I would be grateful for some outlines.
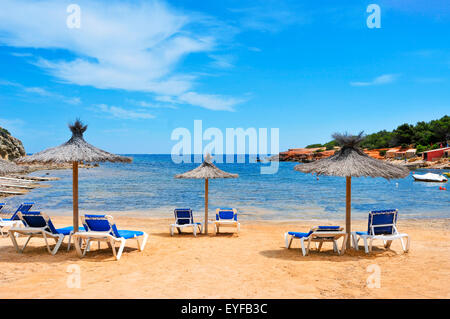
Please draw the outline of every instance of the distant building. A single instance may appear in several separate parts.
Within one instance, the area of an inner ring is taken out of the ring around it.
[[[416,156],[416,149],[411,149],[413,148],[407,149],[403,149],[400,147],[395,147],[397,148],[388,149],[390,150],[386,151],[386,158],[397,159],[408,159],[412,158]]]
[[[446,148],[441,148],[424,152],[423,153],[423,160],[428,161],[435,161],[443,157],[449,157],[450,149],[450,147],[444,147]]]

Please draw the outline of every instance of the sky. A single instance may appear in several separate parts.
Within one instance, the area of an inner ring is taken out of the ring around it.
[[[399,124],[436,119],[450,113],[450,2],[446,0],[336,1],[254,1],[244,0],[114,1],[48,0],[44,1],[0,0],[0,125],[22,140],[27,152],[32,153],[63,143],[71,136],[66,124],[79,118],[90,126],[84,136],[88,142],[109,151],[122,154],[153,153],[169,153],[176,142],[170,139],[175,128],[186,128],[193,132],[194,120],[203,120],[203,129],[214,127],[223,131],[227,128],[279,128],[280,150],[330,141],[333,132],[366,133],[395,129]],[[369,28],[367,7],[372,3],[380,6],[381,28]],[[80,9],[79,29],[74,18],[70,4],[76,4]]]

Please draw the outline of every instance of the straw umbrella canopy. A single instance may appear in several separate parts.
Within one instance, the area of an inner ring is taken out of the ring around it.
[[[207,154],[202,164],[196,168],[190,171],[186,172],[182,174],[175,175],[175,178],[184,179],[205,179],[205,220],[204,218],[205,226],[205,234],[209,233],[208,232],[208,197],[209,179],[228,178],[238,178],[240,175],[225,172],[216,167],[211,161],[212,160],[211,155]]]
[[[73,223],[74,231],[78,232],[78,164],[81,162],[131,162],[130,158],[112,154],[97,148],[88,143],[84,140],[83,135],[87,128],[80,120],[77,120],[72,124],[68,126],[72,133],[72,137],[65,143],[57,147],[51,148],[20,159],[16,163],[28,163],[32,164],[39,163],[46,164],[53,163],[57,164],[68,163],[72,163],[73,173]]]
[[[0,176],[9,175],[7,174],[21,173],[25,172],[29,169],[26,167],[20,166],[15,164],[15,163],[5,160],[4,160],[0,158]]]
[[[348,235],[347,243],[347,247],[350,247],[351,218],[351,177],[382,177],[386,179],[392,179],[403,178],[409,175],[409,169],[400,166],[387,163],[373,158],[364,153],[358,145],[363,141],[363,131],[355,136],[344,134],[334,134],[333,138],[341,145],[341,149],[337,153],[330,157],[307,164],[301,164],[294,167],[295,170],[306,173],[315,173],[319,175],[337,176],[346,177],[346,231]]]

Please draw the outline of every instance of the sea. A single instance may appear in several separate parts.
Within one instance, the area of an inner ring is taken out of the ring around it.
[[[295,171],[293,162],[280,162],[278,170],[275,174],[261,174],[261,167],[269,164],[256,162],[254,157],[245,156],[242,163],[237,163],[237,158],[231,163],[227,163],[225,157],[217,166],[224,171],[240,174],[238,179],[214,179],[209,181],[209,214],[214,214],[216,208],[236,208],[241,219],[259,220],[334,219],[343,219],[345,215],[345,178],[307,174]],[[111,212],[125,216],[172,217],[174,208],[192,208],[196,216],[204,216],[204,180],[190,179],[175,179],[175,175],[195,168],[200,163],[175,163],[170,155],[143,155],[123,154],[134,158],[131,164],[101,163],[99,167],[79,169],[79,205],[80,213],[106,213]],[[414,182],[412,172],[407,178],[388,180],[381,178],[352,178],[352,219],[366,219],[370,210],[399,209],[399,218],[427,219],[432,218],[450,218],[450,189],[445,190],[439,189],[447,185],[440,183]],[[36,210],[44,211],[51,215],[72,215],[72,169],[68,170],[51,170],[34,172],[30,175],[58,177],[57,181],[41,182],[49,187],[36,188],[25,195],[3,199],[11,210],[22,202],[36,202]],[[418,170],[414,172],[420,174],[429,172],[443,173],[439,170]]]

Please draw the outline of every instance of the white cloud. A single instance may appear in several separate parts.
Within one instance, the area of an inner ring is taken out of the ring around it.
[[[103,113],[112,118],[123,119],[129,119],[133,120],[144,119],[151,119],[155,117],[153,115],[146,112],[140,111],[127,110],[123,108],[115,106],[109,106],[105,104],[99,104],[101,105],[97,105],[97,109],[94,109],[97,111]]]
[[[176,109],[176,107],[175,106],[171,104],[167,104],[155,103],[144,101],[139,101],[131,99],[130,99],[125,100],[129,103],[145,108],[169,108]],[[164,102],[168,102],[166,101],[161,101]],[[172,103],[174,102],[170,102],[168,103]]]
[[[170,96],[177,98],[193,91],[195,76],[177,73],[177,67],[184,57],[194,53],[211,52],[215,49],[218,29],[211,19],[197,14],[188,14],[177,10],[157,0],[133,2],[105,2],[82,0],[76,1],[81,9],[81,29],[71,29],[66,26],[66,7],[69,3],[56,0],[45,0],[36,2],[20,0],[2,0],[0,14],[0,44],[22,48],[61,49],[73,53],[75,58],[60,60],[39,57],[34,63],[62,82],[84,86],[90,86],[100,89],[118,89],[151,93]],[[234,98],[225,98],[221,103],[228,105]],[[208,99],[211,95],[206,94],[203,98]],[[198,99],[203,94],[195,93]],[[214,95],[217,100],[219,95]]]
[[[210,58],[214,60],[209,64],[212,66],[217,68],[224,69],[232,68],[235,65],[233,65],[235,58],[234,56],[230,55],[209,55]]]
[[[22,53],[15,52],[11,53],[12,56],[21,57],[30,57],[33,55],[30,53]]]
[[[351,87],[352,86],[367,86],[380,85],[392,83],[396,81],[399,76],[398,74],[386,74],[379,76],[370,81],[364,82],[350,82]]]
[[[58,93],[48,91],[47,89],[40,87],[27,87],[19,83],[15,82],[8,81],[2,80],[0,78],[0,85],[4,86],[8,86],[16,88],[22,92],[23,92],[40,96],[45,97],[57,99],[62,101],[66,103],[76,105],[81,103],[81,99],[78,97],[67,97]]]
[[[234,106],[241,103],[245,101],[244,99],[229,98],[221,97],[223,96],[214,95],[198,94],[194,92],[188,92],[178,97],[178,100],[182,103],[186,103],[188,104],[200,106],[204,108],[212,110],[233,111]]]
[[[308,20],[304,14],[304,10],[296,9],[293,4],[289,4],[279,0],[274,1],[258,2],[258,5],[244,8],[236,8],[230,9],[230,11],[240,16],[240,24],[243,28],[255,30],[264,32],[275,33],[280,31],[284,28],[293,25],[306,23]]]

